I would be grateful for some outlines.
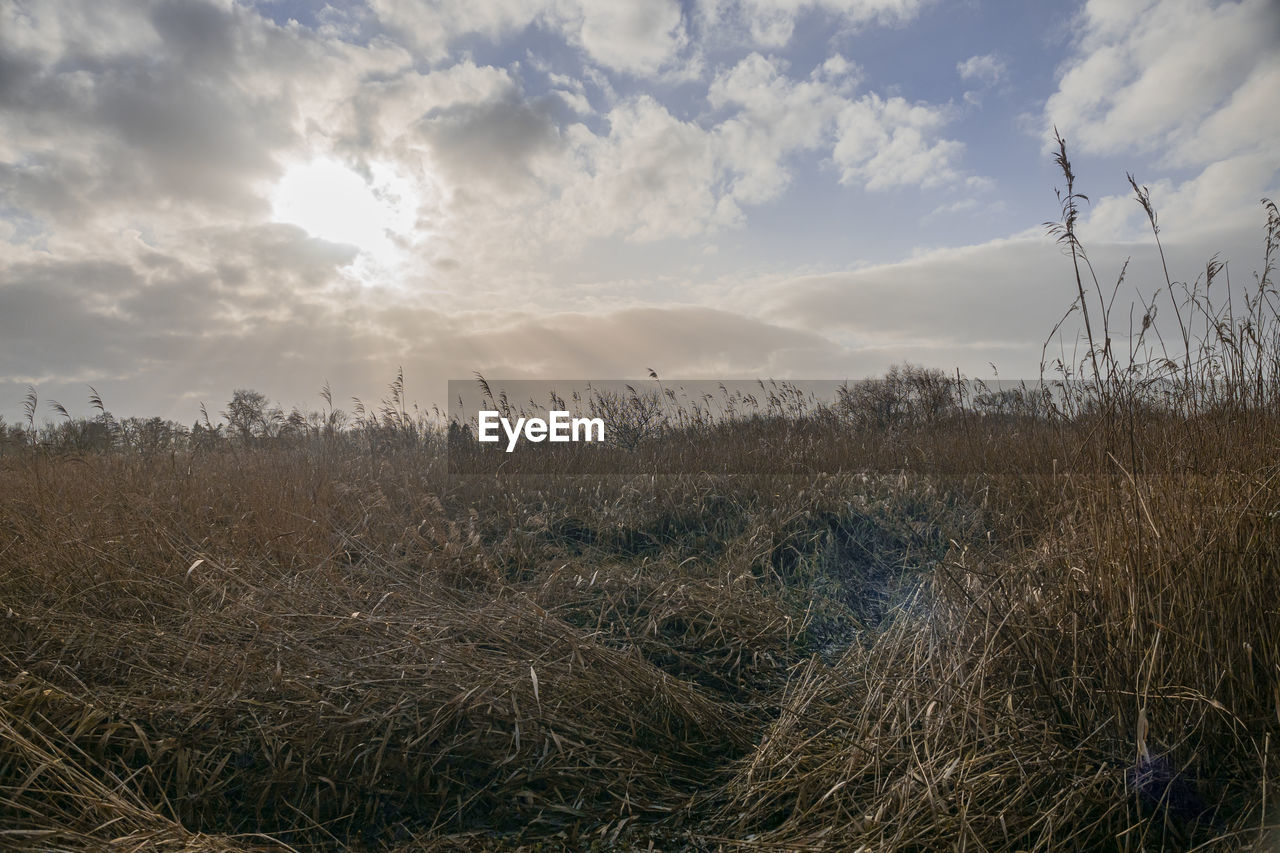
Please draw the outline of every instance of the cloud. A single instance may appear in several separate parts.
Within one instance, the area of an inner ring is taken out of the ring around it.
[[[964,81],[975,81],[986,86],[993,86],[1000,83],[1005,79],[1007,72],[1006,63],[994,54],[974,55],[966,60],[957,63],[957,72]]]
[[[1040,234],[924,253],[908,261],[824,275],[781,276],[735,284],[736,298],[701,287],[710,304],[630,304],[589,311],[547,310],[533,303],[523,310],[501,303],[457,313],[423,300],[391,300],[345,283],[340,268],[347,250],[317,241],[288,226],[266,226],[243,232],[223,228],[203,234],[201,243],[170,253],[156,252],[137,240],[126,258],[51,258],[35,251],[0,269],[0,396],[18,401],[28,381],[69,405],[85,397],[84,383],[94,383],[116,411],[158,413],[190,422],[201,399],[215,411],[235,387],[251,386],[286,404],[307,403],[306,390],[329,378],[339,395],[377,400],[395,365],[404,365],[417,401],[443,403],[443,379],[469,376],[472,370],[508,377],[639,376],[650,366],[664,376],[844,378],[870,375],[901,359],[960,368],[971,375],[986,375],[993,360],[1004,377],[1035,376],[1043,340],[1075,295],[1070,265],[1053,242]],[[1231,259],[1240,281],[1260,258],[1261,216],[1243,243],[1235,233],[1166,245],[1174,276],[1191,277],[1215,251]],[[1137,244],[1091,244],[1091,258],[1106,287],[1129,256],[1129,284],[1148,294],[1164,280],[1150,239]],[[1064,351],[1070,357],[1074,327],[1068,322]],[[1116,303],[1125,306],[1133,291],[1124,290]],[[1122,306],[1115,322],[1122,327],[1128,314]]]
[[[622,233],[640,241],[698,233],[717,221],[719,199],[716,187],[717,159],[711,135],[694,123],[681,121],[649,95],[629,99],[613,108],[606,116],[609,126],[608,134],[595,134],[582,124],[571,126],[566,135],[572,150],[573,162],[580,167],[566,174],[564,188],[551,207],[552,236],[567,239]]]
[[[490,0],[482,3],[463,0],[444,0],[434,3],[424,3],[417,0],[369,0],[369,6],[382,24],[404,40],[431,62],[439,62],[448,58],[451,41],[465,35],[474,34],[495,40],[506,34],[524,29],[540,18],[553,12],[554,4],[548,0]]]
[[[1165,177],[1145,185],[1157,214],[1162,240],[1200,239],[1203,232],[1211,234],[1225,231],[1253,233],[1261,221],[1259,196],[1276,195],[1276,189],[1259,191],[1259,187],[1273,186],[1280,164],[1269,152],[1262,151],[1225,159],[1208,165],[1196,176],[1180,182]],[[1150,237],[1150,224],[1131,192],[1098,197],[1082,211],[1080,234],[1088,240],[1135,241]]]
[[[1274,143],[1280,132],[1280,12],[1270,0],[1212,3],[1207,0],[1144,0],[1122,4],[1090,0],[1076,19],[1074,51],[1059,70],[1057,90],[1046,100],[1042,126],[1047,141],[1055,124],[1076,153],[1151,157],[1158,168],[1199,170],[1198,174],[1179,183],[1166,179],[1154,182],[1151,193],[1163,223],[1189,231],[1245,223],[1254,211],[1258,195],[1276,192],[1280,150]],[[1142,230],[1141,213],[1130,197],[1114,196],[1097,200],[1086,225],[1098,237],[1126,239]]]
[[[881,350],[900,360],[917,352],[927,363],[959,367],[975,375],[987,375],[987,362],[994,362],[1003,377],[1032,379],[1039,373],[1039,354],[1053,328],[1072,304],[1077,293],[1071,265],[1055,242],[1036,229],[1019,236],[967,246],[926,251],[908,260],[837,273],[777,278],[751,285],[749,302],[774,322],[812,331],[862,354]],[[1110,322],[1112,336],[1121,352],[1125,351],[1130,320],[1142,317],[1142,303],[1166,286],[1161,259],[1149,232],[1134,242],[1086,242],[1092,267],[1109,300],[1120,271],[1128,264],[1125,280],[1117,292]],[[1164,249],[1172,276],[1191,282],[1215,254],[1231,262],[1238,300],[1252,278],[1247,272],[1262,268],[1262,237],[1265,215],[1255,206],[1253,229],[1221,228],[1165,242]],[[1049,342],[1048,358],[1071,357],[1081,323],[1078,311],[1066,317],[1061,336]],[[1156,316],[1167,340],[1175,339],[1174,316]],[[1095,325],[1099,323],[1096,298],[1089,289]]]
[[[906,186],[916,186],[927,189],[958,181],[963,177],[957,164],[965,148],[961,142],[938,137],[949,118],[948,108],[922,103],[911,103],[901,97],[883,98],[872,92],[843,108],[837,118],[838,130],[832,157],[840,170],[842,183],[862,185],[874,191]]]
[[[417,302],[394,304],[376,298],[348,299],[325,288],[339,282],[334,249],[282,225],[248,235],[213,233],[202,258],[139,251],[128,261],[32,259],[0,268],[0,395],[18,401],[27,382],[39,385],[42,398],[58,398],[75,410],[92,382],[116,412],[160,414],[190,423],[202,399],[214,412],[236,387],[253,387],[286,404],[308,403],[304,392],[329,378],[338,394],[376,400],[395,365],[402,365],[414,386],[414,400],[445,404],[443,379],[469,376],[473,370],[509,377],[604,375],[637,376],[650,366],[672,375],[815,375],[826,365],[856,358],[822,335],[715,308],[686,305],[639,305],[595,312],[515,311],[501,305],[453,315]],[[315,279],[305,292],[294,279],[308,268]],[[288,289],[290,300],[273,299],[277,289]]]
[[[785,159],[795,152],[830,144],[830,131],[835,118],[848,102],[843,93],[848,90],[857,69],[841,57],[834,56],[818,67],[809,79],[796,80],[786,76],[784,63],[753,53],[729,70],[717,76],[708,90],[708,103],[714,108],[737,108],[738,112],[715,128],[719,146],[723,149],[726,169],[734,174],[729,194],[735,203],[754,204],[776,198],[790,180]]]
[[[1056,246],[1048,239],[1026,238],[996,241],[979,246],[933,251],[911,260],[848,272],[792,278],[776,286],[766,301],[770,314],[788,323],[828,333],[845,331],[865,343],[887,344],[927,340],[952,348],[974,341],[1003,341],[1021,344],[1034,342],[1032,335],[1046,334],[1070,300],[1071,293],[1051,273],[1028,277],[1027,270],[1053,270],[1063,263]]]
[[[854,67],[842,60],[827,62],[806,80],[789,78],[781,62],[754,53],[713,79],[706,96],[711,107],[729,115],[705,125],[678,118],[650,95],[624,99],[605,115],[608,131],[598,133],[579,123],[566,129],[564,137],[570,148],[560,193],[550,205],[550,236],[563,241],[620,234],[637,241],[696,236],[720,228],[741,226],[744,216],[741,208],[775,199],[790,181],[786,158],[795,152],[830,144],[834,117],[846,102],[841,93]]]
[[[375,149],[394,146],[417,131],[416,125],[429,113],[514,101],[520,98],[520,86],[507,70],[488,66],[477,66],[472,60],[464,59],[450,66],[425,73],[406,69],[400,73],[364,81],[350,96],[348,116],[340,113],[326,127],[335,129],[354,146]]]
[[[461,103],[429,111],[421,119],[415,130],[430,146],[438,161],[459,181],[473,188],[483,187],[490,193],[517,193],[535,180],[533,160],[559,143],[558,129],[550,113],[548,101],[529,103],[514,94],[509,99],[476,103]]]
[[[885,100],[872,92],[855,98],[860,69],[840,55],[831,56],[805,77],[792,77],[785,61],[753,53],[716,75],[708,87],[707,102],[717,119],[701,123],[679,119],[652,96],[625,99],[606,114],[608,132],[598,133],[580,123],[565,129],[564,138],[570,148],[561,191],[546,222],[550,237],[561,240],[619,234],[638,241],[695,236],[745,223],[745,209],[778,199],[790,184],[792,158],[805,151],[829,151],[844,183],[878,190],[901,186],[935,187],[964,178],[958,163],[964,146],[940,136],[949,116],[947,108],[893,98]]]
[[[1007,64],[995,54],[974,55],[966,60],[957,63],[957,72],[962,80],[976,84],[978,88],[965,91],[963,97],[965,102],[980,107],[985,93],[998,87],[1005,88],[1008,75]]]
[[[1085,152],[1107,154],[1146,150],[1161,154],[1170,165],[1191,166],[1272,143],[1278,128],[1274,97],[1280,65],[1280,14],[1271,0],[1213,3],[1208,0],[1147,0],[1122,4],[1089,0],[1076,23],[1075,51],[1060,70],[1058,88],[1045,104],[1045,133],[1050,136],[1053,123]]]
[[[186,234],[182,243],[159,252],[133,234],[114,245],[110,255],[89,249],[78,252],[9,251],[0,268],[0,386],[11,390],[27,383],[67,388],[67,384],[108,380],[131,385],[139,396],[159,391],[170,406],[188,390],[183,383],[199,384],[206,365],[242,375],[241,382],[251,382],[288,361],[290,348],[272,350],[259,344],[292,330],[300,341],[328,326],[339,326],[349,304],[341,268],[351,260],[352,250],[307,237],[293,226],[265,225],[245,228],[221,227]],[[307,357],[318,357],[340,337],[306,342]],[[361,336],[353,324],[345,340]]]
[[[427,70],[406,49],[382,36],[352,44],[350,26],[278,26],[239,5],[154,3],[121,5],[118,11],[138,35],[132,40],[113,22],[74,6],[42,7],[36,19],[11,17],[0,41],[0,59],[19,71],[5,79],[6,110],[0,121],[0,203],[23,214],[6,229],[22,243],[38,238],[54,257],[135,261],[124,234],[209,276],[219,289],[259,281],[240,246],[285,239],[271,229],[273,185],[294,166],[318,159],[371,179],[381,169],[413,183],[422,199],[410,263],[396,269],[395,300],[426,292],[462,311],[487,298],[525,304],[536,287],[554,288],[569,258],[602,240],[685,241],[746,224],[748,211],[786,193],[799,154],[835,155],[845,182],[875,184],[880,163],[889,185],[939,182],[938,164],[959,173],[939,145],[941,121],[925,128],[911,110],[942,116],[938,108],[857,94],[861,69],[837,53],[799,74],[778,58],[752,53],[721,69],[706,84],[703,109],[681,112],[649,95],[618,95],[606,74],[587,64],[572,76],[545,68],[549,91],[531,96],[519,68],[485,66],[468,57]],[[552,28],[585,52],[609,50],[615,67],[654,70],[688,47],[684,19],[675,6],[491,4],[485,8],[384,4],[376,6],[402,29],[415,28],[415,51],[433,33],[478,32],[498,36],[529,25]],[[299,254],[268,259],[276,286],[242,285],[237,316],[280,317],[328,289],[334,301],[357,278],[369,284],[368,264],[345,247],[323,256],[318,268]],[[850,155],[840,118],[872,103],[871,140]],[[178,295],[158,285],[147,290],[157,307],[178,304]],[[207,247],[220,240],[224,257],[215,263]],[[593,112],[587,91],[605,104]]]
[[[927,4],[928,0],[705,0],[702,10],[709,28],[723,28],[727,25],[748,35],[751,43],[766,48],[781,48],[790,42],[798,20],[806,13],[819,13],[832,16],[850,28],[872,25],[899,26],[914,20]]]
[[[428,4],[410,0],[371,0],[371,5],[380,20],[434,62],[447,58],[451,46],[460,38],[479,35],[494,41],[536,25],[581,48],[593,62],[615,71],[642,76],[655,74],[672,63],[688,42],[680,4],[674,0],[500,0],[479,3],[472,0],[449,0]]]
[[[572,313],[519,317],[488,332],[467,332],[447,338],[448,351],[466,353],[482,372],[518,378],[572,377],[580,374],[587,360],[596,376],[638,376],[651,366],[665,376],[728,376],[813,375],[825,365],[850,360],[850,353],[820,335],[723,310],[694,306],[636,306],[595,314]],[[453,375],[469,375],[465,370]]]
[[[51,231],[80,235],[98,228],[120,227],[149,217],[177,229],[212,216],[242,217],[267,211],[258,185],[280,174],[280,157],[303,146],[308,122],[326,121],[366,78],[404,69],[407,55],[387,45],[354,46],[321,38],[300,28],[279,28],[244,7],[201,3],[104,3],[6,6],[0,24],[0,63],[21,70],[4,85],[5,108],[0,116],[0,195],[8,204],[38,216]]]
[[[985,200],[972,196],[967,196],[951,202],[940,204],[935,207],[920,220],[922,224],[944,222],[961,218],[984,217],[1007,210],[1007,205],[1002,199]]]
[[[640,3],[629,0],[583,0],[581,23],[575,37],[589,56],[606,67],[635,74],[653,74],[669,63],[688,42],[683,23],[681,9],[677,0],[646,0]]]
[[[432,207],[422,212],[437,233],[448,220],[467,222],[467,234],[438,234],[433,250],[438,269],[469,257],[465,266],[482,276],[474,258],[486,257],[488,270],[544,252],[538,245],[562,239],[570,247],[592,237],[619,235],[642,241],[701,234],[744,223],[745,209],[778,198],[790,183],[791,158],[805,151],[832,151],[844,182],[876,187],[946,182],[956,175],[957,146],[938,137],[942,108],[853,94],[860,71],[842,56],[832,55],[807,75],[792,77],[782,60],[751,54],[713,76],[705,95],[714,116],[678,118],[658,100],[634,95],[619,99],[605,78],[582,69],[612,105],[597,124],[581,83],[565,74],[548,95],[529,96],[514,72],[462,60],[428,72],[414,66],[409,53],[386,40],[357,45],[295,25],[279,27],[240,6],[154,3],[119,8],[144,37],[131,43],[93,15],[64,10],[12,27],[0,55],[16,72],[3,95],[17,106],[1,119],[0,193],[9,206],[40,218],[57,240],[145,223],[171,234],[222,217],[261,221],[270,215],[269,188],[290,163],[326,156],[366,173],[376,159],[429,184]],[[496,37],[530,25],[550,27],[612,68],[653,74],[688,45],[683,16],[675,3],[442,4],[432,7],[386,0],[373,6],[395,32],[410,33],[417,47],[470,32]],[[835,4],[830,7],[861,21],[898,19],[916,7],[912,4]]]

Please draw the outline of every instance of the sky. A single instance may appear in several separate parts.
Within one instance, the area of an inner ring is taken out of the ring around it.
[[[290,0],[6,0],[0,4],[0,415],[16,420],[28,387],[86,416],[91,384],[114,413],[194,420],[202,401],[216,414],[237,388],[255,388],[286,407],[317,408],[326,381],[337,399],[378,400],[401,367],[410,400],[445,405],[446,379],[639,377],[844,379],[871,376],[903,360],[978,377],[1037,377],[1046,339],[1076,295],[1070,264],[1043,225],[1059,216],[1053,133],[1063,134],[1083,194],[1081,236],[1106,287],[1131,258],[1120,305],[1164,284],[1155,244],[1125,174],[1150,188],[1173,278],[1192,282],[1216,253],[1242,289],[1263,266],[1264,197],[1280,197],[1280,4],[1272,0],[1095,0],[1049,4],[1009,0],[385,0],[328,4]]]

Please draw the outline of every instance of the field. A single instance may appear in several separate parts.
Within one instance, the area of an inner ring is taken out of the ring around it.
[[[108,415],[46,427],[10,425],[0,449],[0,847],[63,850],[708,850],[1269,850],[1280,822],[1280,453],[1280,345],[1269,265],[1242,306],[1209,301],[1214,274],[1177,290],[1178,336],[1117,351],[1102,289],[1081,264],[1070,191],[1058,235],[1076,263],[1085,355],[1052,394],[970,394],[943,373],[906,366],[828,406],[691,422],[640,432],[633,450],[659,462],[695,437],[707,466],[768,447],[782,473],[577,476],[448,473],[445,432],[406,411],[399,376],[384,404],[345,422],[333,413],[276,417],[245,393],[227,419],[188,431]],[[1280,215],[1269,207],[1268,259],[1280,230]]]

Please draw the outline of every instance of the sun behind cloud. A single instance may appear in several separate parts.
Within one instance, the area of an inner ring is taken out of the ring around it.
[[[353,245],[374,262],[388,266],[401,258],[404,240],[414,235],[420,194],[412,182],[381,163],[371,166],[369,179],[335,160],[321,158],[289,166],[270,194],[274,221],[300,226],[313,237],[330,242]]]

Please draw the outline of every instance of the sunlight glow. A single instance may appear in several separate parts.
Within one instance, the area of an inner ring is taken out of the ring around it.
[[[371,181],[342,164],[330,159],[319,159],[288,168],[272,193],[273,217],[275,221],[297,225],[314,237],[331,242],[354,245],[372,260],[386,265],[398,259],[405,244],[411,242],[416,221],[419,196],[412,183],[386,165],[374,164],[370,167]]]

